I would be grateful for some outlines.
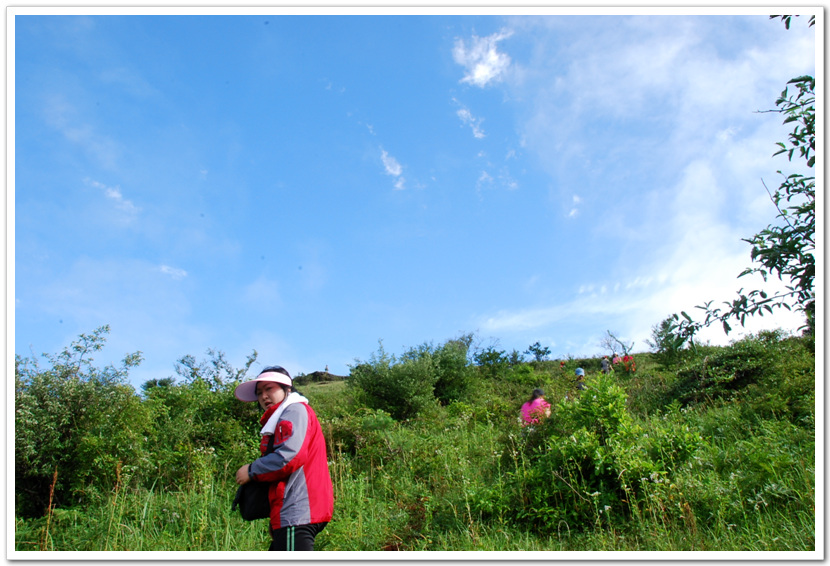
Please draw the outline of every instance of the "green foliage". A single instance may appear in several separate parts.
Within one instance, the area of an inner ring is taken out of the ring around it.
[[[598,374],[599,359],[577,360],[580,366],[593,368],[585,379],[588,389],[573,396],[572,367],[564,376],[555,361],[507,365],[496,379],[476,374],[464,397],[441,406],[433,396],[414,417],[404,421],[382,407],[367,407],[363,390],[342,381],[309,383],[302,391],[313,403],[326,436],[335,495],[335,518],[317,539],[317,550],[635,550],[815,550],[815,358],[805,338],[767,332],[725,347],[699,346],[697,354],[688,350],[676,371],[657,365],[657,355],[637,354],[638,368],[634,375]],[[265,525],[245,523],[228,509],[235,490],[232,471],[256,454],[257,410],[254,403],[240,403],[232,397],[234,368],[217,380],[205,373],[177,382],[167,379],[150,380],[134,398],[143,416],[136,431],[141,458],[104,461],[99,469],[111,475],[85,479],[82,501],[64,500],[44,518],[16,517],[16,550],[256,550],[268,547]],[[530,431],[517,424],[518,411],[533,386],[542,386],[555,408],[550,418]],[[423,345],[394,360],[381,350],[372,362],[387,358],[390,372],[428,361],[435,380],[442,346]],[[220,354],[209,350],[213,358],[186,367],[215,368]],[[79,458],[93,459],[93,442]]]
[[[513,368],[505,375],[510,381],[521,385],[528,390],[540,385],[540,379],[538,375],[530,365],[521,365]]]
[[[197,490],[210,489],[221,467],[227,461],[243,463],[256,453],[255,430],[257,415],[254,405],[240,403],[233,397],[233,389],[257,356],[254,352],[243,369],[233,369],[222,353],[209,349],[209,359],[198,363],[192,356],[183,357],[176,369],[187,381],[178,385],[173,378],[152,379],[143,385],[143,400],[126,381],[129,369],[140,362],[140,352],[127,356],[120,367],[95,368],[91,355],[103,347],[109,328],[105,326],[88,335],[82,335],[58,356],[44,355],[50,366],[41,369],[35,360],[18,358],[16,362],[15,429],[16,508],[21,515],[36,516],[46,511],[53,474],[58,470],[53,504],[62,506],[100,501],[108,490],[129,485],[156,485],[164,488],[188,486]]]
[[[740,525],[760,514],[814,515],[815,466],[814,461],[815,447],[813,433],[785,420],[762,420],[749,425],[739,405],[728,405],[704,411],[689,412],[689,426],[698,429],[706,440],[686,466],[678,468],[675,474],[675,481],[691,503],[699,519],[708,523]]]
[[[58,355],[43,354],[49,366],[41,369],[36,359],[16,357],[15,370],[15,452],[16,510],[22,515],[36,515],[45,512],[54,471],[59,471],[54,493],[54,504],[67,505],[82,501],[87,490],[112,487],[116,480],[116,464],[121,461],[126,471],[138,466],[144,456],[142,432],[148,420],[148,414],[132,388],[125,384],[130,369],[141,362],[140,352],[126,356],[120,366],[94,367],[92,355],[103,348],[110,327],[102,326],[89,335],[84,334]]]
[[[575,399],[561,401],[552,415],[518,444],[523,456],[522,465],[507,476],[506,485],[498,494],[490,490],[481,491],[475,503],[483,514],[492,514],[494,509],[516,521],[545,533],[555,532],[563,523],[576,530],[592,525],[597,518],[600,510],[608,516],[609,511],[621,512],[624,497],[623,472],[631,470],[631,443],[637,440],[636,428],[626,408],[626,394],[609,376],[601,375],[594,380],[589,380],[588,389]],[[506,451],[510,450],[514,439],[508,435]],[[654,465],[645,466],[651,471]]]
[[[540,362],[545,361],[550,354],[550,349],[547,347],[542,347],[539,341],[529,346],[525,353],[533,356],[535,361]]]
[[[784,338],[781,331],[765,331],[733,343],[730,347],[718,349],[679,370],[673,385],[666,390],[665,399],[675,399],[686,405],[715,400],[733,401],[741,400],[752,410],[785,417],[797,422],[810,414],[814,400],[814,381],[815,377],[814,358],[802,339]]]
[[[675,314],[668,317],[660,322],[659,324],[652,327],[652,335],[651,340],[647,340],[647,344],[657,355],[659,360],[664,366],[669,367],[675,365],[682,359],[684,351],[684,347],[689,337],[685,336],[681,333],[676,332],[680,323],[679,317]],[[692,321],[685,313],[681,313],[688,322]]]
[[[510,366],[510,360],[504,351],[498,350],[492,346],[488,347],[475,353],[474,358],[475,363],[479,366],[480,370],[484,376],[495,379],[503,375]]]
[[[406,419],[415,417],[434,404],[436,399],[443,405],[465,398],[475,379],[475,373],[468,359],[468,349],[472,340],[472,335],[466,335],[456,339],[449,340],[439,347],[427,343],[407,351],[398,359],[386,353],[381,342],[378,352],[372,355],[368,362],[359,362],[352,367],[347,384],[354,390],[357,402],[373,409],[387,410],[396,419]]]
[[[145,477],[147,482],[156,482],[161,486],[193,486],[199,488],[209,487],[220,467],[228,462],[241,464],[256,457],[259,410],[255,403],[240,403],[233,395],[234,383],[226,383],[214,391],[207,380],[195,379],[189,383],[148,389],[144,404],[151,409],[152,422],[147,429],[147,467]]]
[[[382,409],[398,420],[413,418],[434,402],[434,388],[438,378],[429,347],[425,346],[407,351],[400,360],[386,353],[381,342],[378,351],[371,356],[368,362],[357,361],[356,365],[350,367],[350,374],[347,384],[355,390],[355,394],[359,402],[372,409]]]
[[[468,360],[468,352],[473,336],[469,334],[457,339],[447,341],[444,345],[430,352],[435,368],[436,378],[434,393],[437,398],[444,406],[454,401],[465,399],[469,389],[475,381],[474,371]]]

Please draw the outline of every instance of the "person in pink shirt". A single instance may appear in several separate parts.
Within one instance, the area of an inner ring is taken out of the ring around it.
[[[532,394],[529,400],[521,406],[522,426],[541,423],[541,418],[550,416],[551,410],[551,405],[543,398],[544,394],[543,390],[538,388],[533,390]]]

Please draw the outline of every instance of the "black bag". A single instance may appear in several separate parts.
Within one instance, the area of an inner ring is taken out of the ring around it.
[[[266,518],[270,518],[270,503],[268,497],[270,482],[263,482],[251,481],[243,485],[239,486],[231,508],[232,512],[238,507],[243,519],[249,521]]]
[[[251,521],[270,517],[270,504],[268,496],[269,489],[271,482],[250,481],[238,487],[236,495],[232,504],[231,511],[234,511],[238,507],[243,520]],[[265,453],[266,455],[273,451],[274,436],[272,435]]]

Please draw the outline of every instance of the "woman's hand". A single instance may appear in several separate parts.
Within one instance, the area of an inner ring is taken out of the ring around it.
[[[237,484],[242,485],[250,481],[249,470],[250,465],[244,465],[237,470],[235,477]]]

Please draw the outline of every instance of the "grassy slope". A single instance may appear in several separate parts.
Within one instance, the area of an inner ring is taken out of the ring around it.
[[[635,376],[618,377],[633,424],[638,426],[637,449],[645,437],[684,427],[701,437],[693,453],[671,470],[671,485],[651,484],[653,489],[614,518],[599,505],[579,522],[563,520],[554,528],[542,529],[517,521],[510,497],[522,497],[513,489],[533,465],[514,415],[530,387],[543,386],[554,405],[573,391],[569,373],[560,373],[557,363],[541,364],[492,383],[484,381],[465,402],[431,409],[417,420],[398,424],[381,412],[355,407],[344,382],[309,383],[301,388],[320,416],[328,439],[336,500],[335,518],[317,540],[318,550],[567,551],[807,551],[815,549],[814,439],[804,412],[805,401],[786,396],[794,369],[808,366],[810,357],[795,360],[791,357],[771,361],[782,375],[776,392],[766,383],[760,392],[748,385],[731,392],[723,380],[702,393],[710,397],[685,409],[658,407],[683,389],[683,371],[661,369],[648,355],[637,356],[639,367]],[[175,493],[125,487],[97,505],[86,509],[56,510],[51,517],[16,522],[15,543],[16,550],[238,551],[266,549],[268,542],[264,524],[247,524],[228,510],[235,490],[231,477],[235,462],[214,470],[214,483],[187,487]],[[594,495],[574,484],[575,496],[587,501]],[[699,388],[709,378],[690,370]],[[812,380],[802,375],[801,385]]]

